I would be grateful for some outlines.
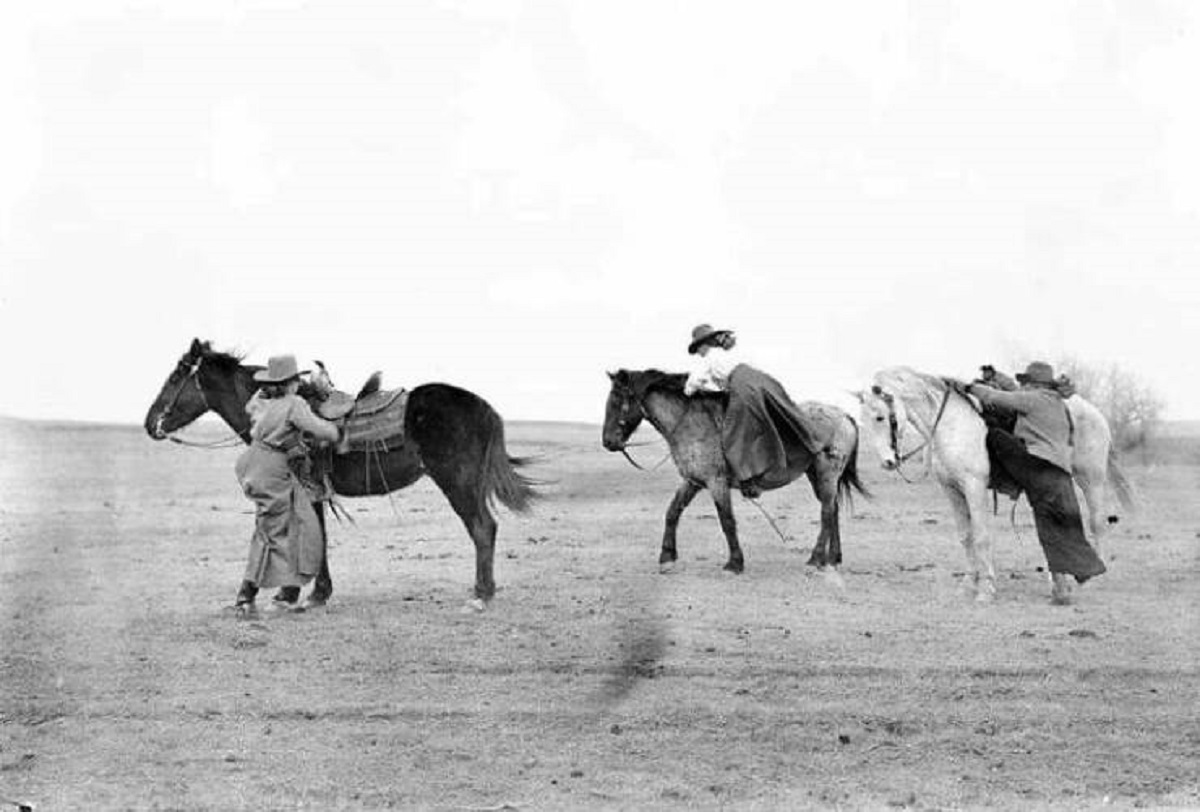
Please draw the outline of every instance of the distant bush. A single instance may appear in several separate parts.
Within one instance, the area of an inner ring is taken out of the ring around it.
[[[1056,362],[1054,369],[1070,378],[1079,394],[1097,406],[1105,416],[1112,430],[1114,446],[1122,452],[1140,448],[1145,450],[1161,420],[1161,416],[1166,404],[1164,399],[1138,375],[1115,364],[1100,365],[1088,363],[1074,357],[1063,357]]]

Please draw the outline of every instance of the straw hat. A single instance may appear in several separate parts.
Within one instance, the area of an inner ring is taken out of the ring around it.
[[[1024,384],[1030,383],[1048,386],[1054,385],[1055,381],[1053,370],[1051,365],[1047,363],[1039,361],[1034,361],[1029,363],[1024,373],[1017,373],[1015,377],[1019,383]]]
[[[266,369],[255,372],[254,380],[263,383],[284,383],[296,378],[307,370],[299,370],[295,356],[290,354],[270,357]]]
[[[694,328],[692,332],[692,340],[688,348],[689,354],[694,354],[701,345],[714,338],[731,333],[732,331],[724,329],[716,329],[708,324],[701,324]]]

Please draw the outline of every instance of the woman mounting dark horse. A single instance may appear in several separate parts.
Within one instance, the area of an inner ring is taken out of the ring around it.
[[[656,370],[634,371],[623,370],[610,374],[611,384],[602,436],[605,449],[621,452],[643,419],[648,420],[668,442],[672,457],[683,480],[667,510],[659,565],[666,571],[677,560],[676,529],[680,516],[701,488],[709,489],[730,551],[724,569],[740,574],[745,566],[731,503],[731,485],[737,482],[723,443],[723,427],[728,419],[727,398],[724,394],[684,394],[689,375],[667,373]],[[868,496],[857,475],[858,432],[856,424],[844,411],[816,402],[794,407],[807,424],[823,428],[824,439],[815,453],[809,453],[800,438],[793,435],[786,423],[773,423],[773,429],[785,439],[786,457],[777,469],[757,474],[754,486],[767,490],[779,488],[806,474],[821,505],[821,528],[808,563],[823,567],[841,564],[839,502],[853,489]]]
[[[479,609],[494,596],[493,561],[497,523],[491,508],[494,500],[517,512],[525,512],[536,497],[533,483],[515,469],[527,461],[508,456],[505,446],[503,421],[487,402],[471,392],[446,384],[433,383],[416,386],[409,394],[403,429],[404,444],[381,452],[352,451],[334,455],[330,476],[335,493],[348,497],[381,495],[409,486],[426,474],[438,485],[466,527],[475,547],[476,571],[473,608]],[[210,410],[219,415],[244,442],[250,442],[250,420],[245,407],[260,385],[253,377],[262,367],[242,364],[240,357],[212,350],[210,344],[196,339],[167,379],[143,422],[149,437],[161,441]],[[325,551],[309,602],[318,605],[329,599],[333,589]],[[324,512],[318,504],[318,517],[324,530]]]

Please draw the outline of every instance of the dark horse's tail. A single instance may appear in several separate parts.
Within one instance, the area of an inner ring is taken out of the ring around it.
[[[850,418],[855,430],[855,437],[853,446],[849,454],[848,461],[838,481],[838,497],[840,501],[848,504],[852,503],[852,491],[856,491],[864,497],[872,499],[872,495],[859,478],[858,471],[859,435],[857,424],[854,420]]]
[[[484,500],[490,504],[498,501],[513,512],[522,513],[528,511],[537,497],[534,481],[521,473],[516,469],[529,463],[527,458],[508,456],[506,448],[503,421],[494,409],[488,408],[491,427],[483,458],[483,486],[482,493]]]

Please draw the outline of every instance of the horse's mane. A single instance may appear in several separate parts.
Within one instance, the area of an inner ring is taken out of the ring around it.
[[[938,376],[918,371],[906,366],[885,368],[874,375],[874,383],[888,392],[908,402],[919,401],[936,402],[945,391],[946,385]]]
[[[672,373],[654,369],[649,369],[640,371],[620,370],[617,374],[617,379],[630,389],[640,399],[652,390],[656,390],[683,395],[684,391],[684,386],[688,377],[686,373]]]
[[[224,372],[233,372],[243,365],[245,354],[240,352],[214,350],[208,342],[203,342],[201,356],[206,364],[210,364]]]

